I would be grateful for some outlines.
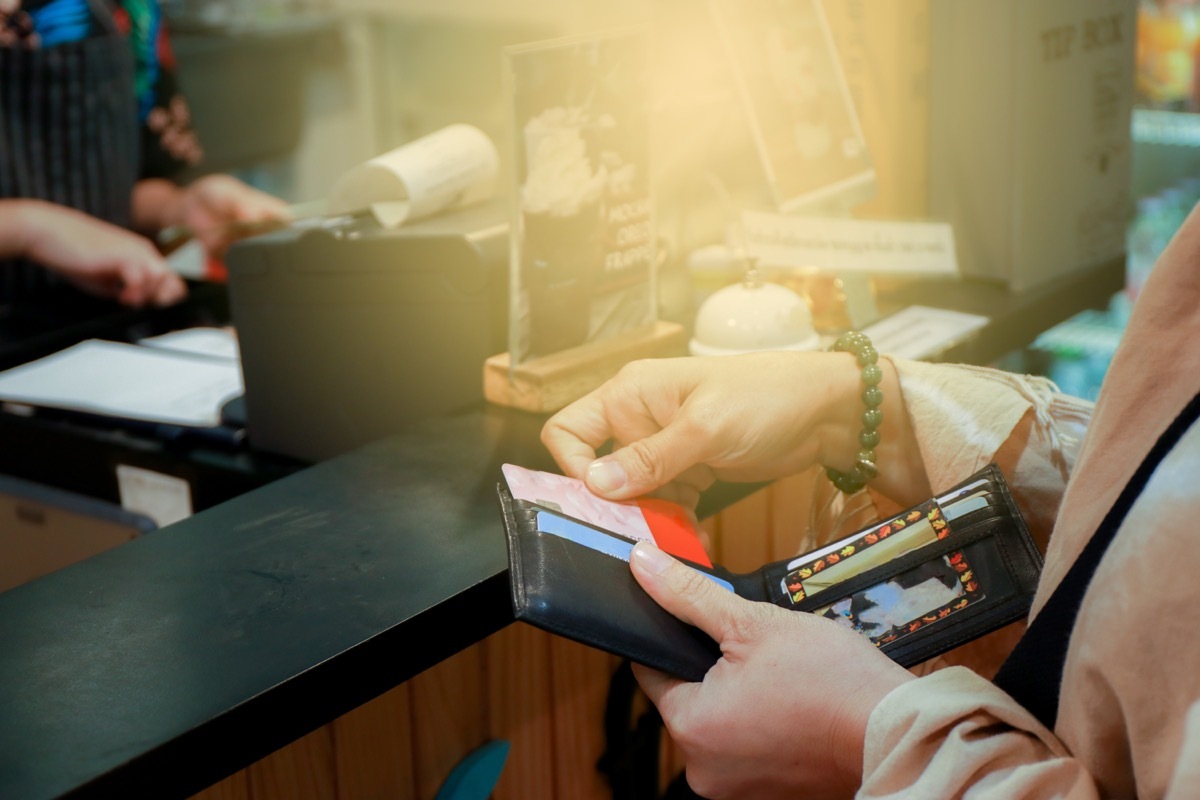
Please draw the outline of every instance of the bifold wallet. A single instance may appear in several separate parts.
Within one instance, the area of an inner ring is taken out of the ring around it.
[[[648,539],[730,591],[748,599],[824,616],[869,638],[883,652],[903,666],[912,666],[1028,615],[1042,561],[1000,470],[993,464],[940,495],[812,552],[764,565],[751,573],[735,573],[710,561],[687,514],[679,507],[658,499],[618,503],[592,496],[580,481],[505,464],[506,483],[497,485],[508,549],[512,601],[515,619],[688,680],[699,681],[720,656],[718,645],[703,632],[666,612],[638,586],[626,562],[637,539]]]

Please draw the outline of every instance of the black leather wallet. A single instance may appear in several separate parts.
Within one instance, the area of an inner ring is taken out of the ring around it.
[[[744,598],[825,616],[870,638],[884,653],[907,668],[1027,616],[1043,562],[999,469],[992,464],[947,492],[817,550],[765,565],[751,573],[734,573],[721,566],[683,561]],[[626,562],[635,540],[569,516],[553,506],[516,498],[502,482],[497,487],[507,540],[514,617],[551,632],[693,681],[701,679],[721,654],[714,640],[663,610],[638,586]]]

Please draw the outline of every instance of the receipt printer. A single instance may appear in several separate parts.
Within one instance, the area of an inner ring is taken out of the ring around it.
[[[230,307],[240,346],[245,388],[244,414],[251,447],[309,461],[322,460],[386,436],[421,418],[451,412],[483,401],[482,368],[487,357],[506,350],[508,225],[502,204],[479,205],[393,229],[382,228],[370,217],[347,217],[311,225],[301,224],[236,243],[227,254]]]

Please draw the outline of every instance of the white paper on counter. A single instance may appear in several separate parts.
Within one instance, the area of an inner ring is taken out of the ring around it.
[[[235,331],[228,327],[201,326],[140,339],[139,344],[181,352],[228,359],[238,361],[240,357],[238,343]]]
[[[499,155],[494,143],[484,132],[473,126],[459,123],[441,129],[374,158],[354,168],[337,182],[329,198],[328,213],[338,215],[370,210],[380,224],[389,228],[457,206],[485,200],[496,193],[499,173]]]
[[[121,505],[125,510],[149,516],[160,528],[189,517],[193,512],[190,486],[185,479],[125,464],[117,464],[116,471]]]
[[[863,333],[869,337],[878,352],[898,357],[919,360],[945,349],[990,322],[988,317],[974,314],[918,305],[913,305],[893,314],[863,329]]]
[[[159,348],[92,339],[60,352],[0,373],[0,401],[12,402],[150,422],[189,426],[214,427],[220,423],[220,410],[223,404],[244,391],[239,363],[227,359],[193,355]]]

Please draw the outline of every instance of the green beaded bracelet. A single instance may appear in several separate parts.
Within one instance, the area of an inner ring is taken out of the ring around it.
[[[875,449],[880,441],[879,429],[883,420],[882,405],[883,393],[879,385],[882,378],[882,369],[877,365],[878,355],[869,338],[861,333],[851,331],[840,336],[831,347],[831,351],[852,353],[862,369],[861,377],[865,387],[861,396],[865,409],[862,415],[862,429],[859,435],[860,449],[857,453],[854,467],[848,472],[842,472],[832,468],[826,468],[826,474],[837,489],[847,494],[852,494],[861,490],[867,482],[878,474]]]

